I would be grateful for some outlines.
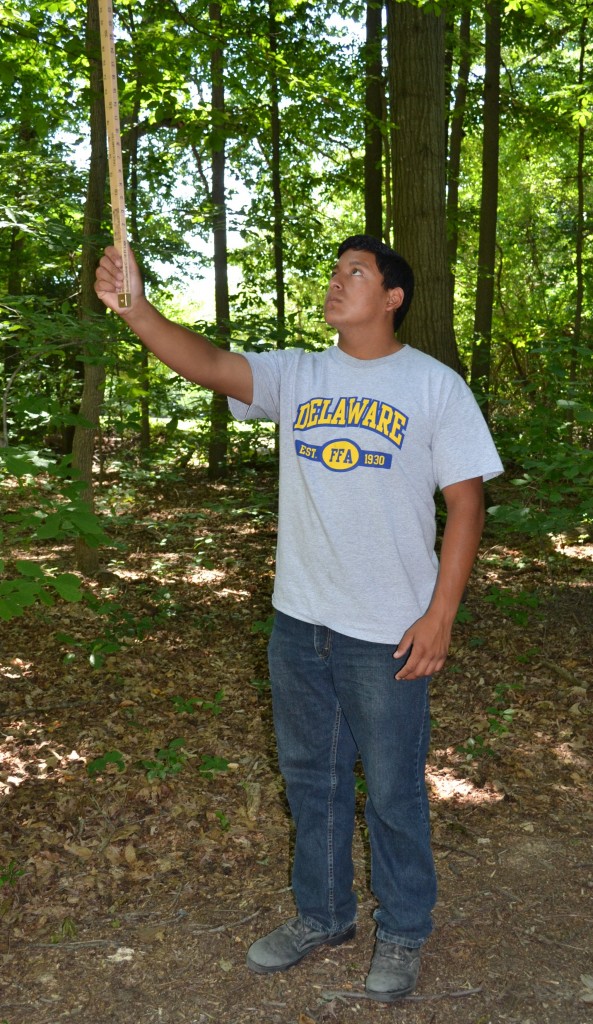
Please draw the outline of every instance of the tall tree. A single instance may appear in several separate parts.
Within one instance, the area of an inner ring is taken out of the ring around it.
[[[276,309],[278,332],[278,347],[282,348],[285,344],[286,316],[286,303],[284,265],[284,215],[282,185],[281,121],[280,114],[280,85],[278,75],[279,25],[276,0],[268,0],[268,15],[270,58],[269,79],[270,104],[271,170],[273,205],[273,243]]]
[[[98,239],[104,212],[107,165],[105,110],[102,89],[102,74],[100,50],[99,10],[97,0],[88,0],[86,30],[86,41],[90,86],[90,139],[91,147],[87,193],[84,212],[83,239],[79,310],[81,323],[85,324],[92,318],[105,315],[105,309],[94,290],[95,270],[98,257]],[[79,413],[86,423],[76,425],[73,446],[73,465],[84,484],[83,496],[89,506],[93,505],[93,461],[96,435],[99,425],[105,378],[105,369],[102,360],[91,358],[87,349],[84,365],[84,382]],[[98,549],[90,547],[83,538],[76,540],[76,557],[78,569],[86,575],[95,575],[99,567]]]
[[[585,210],[585,139],[587,124],[586,108],[589,100],[585,89],[586,75],[586,63],[589,21],[587,17],[582,18],[579,35],[578,106],[577,120],[578,128],[577,163],[576,179],[577,183],[577,206],[575,252],[576,285],[573,342],[570,364],[569,376],[572,383],[576,383],[580,362],[579,352],[582,341],[582,326],[584,302],[584,258],[586,219]]]
[[[223,30],[221,4],[215,0],[209,8],[212,31],[211,71],[212,113],[212,195],[215,289],[216,341],[221,347],[230,348],[230,313],[228,275],[226,191],[225,184],[226,141]],[[228,405],[225,397],[215,393],[212,397],[208,471],[210,479],[214,479],[224,474],[228,440]]]
[[[416,295],[400,334],[400,338],[431,354],[456,369],[460,368],[453,325],[453,310],[448,268],[445,193],[445,52],[444,15],[426,11],[409,2],[388,3],[388,48],[391,120],[394,126],[393,155],[394,225],[395,245],[413,266],[416,279]]]
[[[365,60],[365,123],[364,186],[365,216],[365,232],[378,238],[383,238],[383,204],[382,199],[383,185],[382,164],[383,134],[382,35],[382,3],[377,0],[367,0],[366,9],[366,40],[364,52]]]
[[[131,242],[134,246],[139,240],[139,220],[138,216],[139,202],[139,131],[131,131],[128,150],[129,156],[128,178],[129,182],[129,215]],[[150,418],[149,355],[148,350],[143,344],[140,348],[139,382],[140,386],[139,406],[140,412],[140,425],[139,438],[141,450],[147,451],[150,446]],[[134,62],[136,67],[131,122],[133,127],[139,125],[143,90],[143,77],[144,65],[138,52],[136,52]],[[133,7],[129,8],[128,14],[133,48],[137,51],[137,35]]]
[[[447,204],[448,250],[452,298],[454,303],[455,275],[455,268],[457,260],[459,236],[459,180],[461,165],[462,142],[464,131],[463,122],[467,98],[468,82],[471,65],[471,3],[467,0],[462,9],[459,20],[458,38],[459,62],[453,104],[450,117],[449,144],[447,170]]]
[[[482,409],[487,420],[489,415],[488,399],[490,390],[492,327],[494,297],[499,178],[501,32],[501,9],[500,0],[490,0],[486,6],[484,93],[483,110],[482,175],[479,228],[478,268],[471,369],[471,386],[482,399]]]

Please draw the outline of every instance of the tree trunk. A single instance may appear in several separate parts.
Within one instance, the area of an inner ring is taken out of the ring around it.
[[[450,281],[452,301],[454,306],[455,272],[458,250],[459,228],[459,180],[461,161],[462,140],[464,136],[463,121],[466,103],[470,68],[470,42],[471,9],[468,5],[462,11],[459,26],[459,63],[453,108],[451,114],[448,166],[447,207],[448,242],[448,256],[450,271]]]
[[[151,443],[150,422],[149,352],[145,346],[141,344],[139,352],[139,364],[138,375],[141,392],[139,401],[140,421],[139,443],[142,451],[148,452]],[[139,136],[137,132],[132,132],[129,145],[129,159],[130,231],[133,244],[139,241],[138,219],[138,152]],[[132,116],[132,128],[139,123],[142,89],[142,64],[140,59],[136,59],[136,73],[134,102]],[[134,13],[131,7],[129,12],[130,22],[130,31],[134,39],[135,31]]]
[[[284,214],[281,181],[281,125],[279,107],[279,91],[276,60],[278,49],[278,33],[279,29],[276,13],[276,0],[269,0],[268,12],[269,22],[269,42],[271,59],[269,75],[272,164],[271,169],[273,204],[273,233],[276,309],[278,328],[277,348],[285,348],[286,310],[284,264],[284,247],[283,224]]]
[[[17,297],[22,295],[22,264],[25,246],[26,235],[19,227],[11,228],[8,264],[7,291],[9,296]],[[9,341],[5,340],[2,345],[5,383],[7,382],[18,365],[19,351],[16,346],[11,345]]]
[[[84,331],[84,321],[104,315],[105,311],[93,288],[98,252],[96,241],[100,231],[104,208],[107,165],[106,132],[100,51],[98,0],[88,0],[86,35],[86,46],[90,75],[90,133],[91,151],[88,183],[84,212],[80,299],[79,314]],[[74,433],[73,450],[73,466],[85,485],[82,496],[89,506],[93,506],[93,487],[92,476],[94,449],[104,391],[105,371],[103,365],[86,361],[84,367],[84,382],[79,414],[93,425],[89,427],[77,426]],[[89,547],[81,538],[76,541],[76,560],[78,569],[85,575],[95,575],[99,567],[99,557],[97,549]]]
[[[500,0],[491,0],[486,6],[485,62],[483,118],[482,182],[479,227],[478,269],[471,370],[471,386],[481,400],[484,416],[488,420],[489,410],[488,403],[491,373],[491,352],[498,199],[500,105],[501,25],[501,13]]]
[[[281,178],[281,126],[279,102],[279,87],[276,61],[278,50],[278,40],[279,26],[276,14],[276,0],[268,0],[269,45],[271,58],[269,76],[271,144],[272,154],[271,171],[273,203],[273,235],[277,330],[277,347],[284,350],[286,341],[286,301],[284,263],[284,214]],[[280,438],[278,424],[275,429],[275,452],[278,457]]]
[[[382,6],[375,0],[367,0],[366,13],[366,43],[364,51],[365,63],[365,122],[364,187],[365,209],[365,232],[379,239],[383,239],[382,178],[382,153],[383,143],[382,120],[383,113],[381,45],[382,41]]]
[[[445,164],[444,17],[426,11],[409,2],[388,3],[388,46],[391,119],[395,127],[393,141],[394,245],[412,265],[416,280],[415,298],[399,334],[400,340],[427,352],[459,371],[460,363],[455,340],[448,264],[445,195],[446,168]]]
[[[8,295],[16,297],[23,295],[23,264],[27,234],[19,227],[12,227],[10,235],[10,241],[8,258],[7,291]],[[10,344],[9,340],[5,340],[2,346],[2,353],[4,368],[4,381],[7,382],[19,364],[19,348]],[[30,123],[23,121],[20,126],[18,133],[19,140],[22,146],[31,150],[37,138],[37,133]],[[15,197],[18,201],[26,201],[29,182],[21,177],[19,195]]]
[[[580,361],[579,351],[581,343],[584,297],[584,249],[586,222],[585,207],[585,136],[587,126],[585,115],[579,124],[577,155],[577,216],[575,248],[576,282],[575,309],[573,340],[569,376],[570,381],[574,384],[578,380]],[[587,102],[585,83],[585,64],[588,29],[588,19],[584,18],[581,24],[580,39],[579,74],[578,82],[580,92],[579,103],[582,110],[586,110]]]
[[[230,316],[228,278],[225,178],[225,111],[223,46],[221,4],[213,1],[209,7],[214,43],[211,55],[212,101],[212,188],[216,326],[217,342],[221,347],[230,348]],[[209,450],[209,463],[208,474],[210,479],[216,479],[224,475],[226,468],[226,458],[228,446],[228,421],[229,415],[226,397],[215,393],[212,398]]]

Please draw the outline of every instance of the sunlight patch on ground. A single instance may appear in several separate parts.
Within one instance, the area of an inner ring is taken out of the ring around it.
[[[589,562],[593,562],[593,543],[589,542],[579,542],[573,538],[565,534],[560,534],[551,536],[552,543],[555,549],[559,554],[572,558],[585,560]]]
[[[14,680],[23,678],[27,676],[33,668],[32,662],[26,662],[18,657],[4,663],[0,663],[0,670],[5,678]]]
[[[504,793],[491,789],[484,789],[477,786],[469,779],[457,777],[451,769],[443,769],[437,772],[429,770],[427,774],[427,780],[437,799],[445,801],[452,800],[459,802],[476,804],[481,803],[497,803],[504,799]]]
[[[186,582],[197,584],[210,584],[222,582],[226,576],[226,572],[216,569],[208,569],[198,566],[196,566],[185,574],[184,578]]]
[[[65,769],[84,759],[76,750],[67,751],[58,744],[49,742],[44,736],[40,726],[30,724],[23,720],[15,720],[3,734],[4,741],[0,746],[0,799],[10,796],[19,785],[28,780],[41,781],[51,777],[58,782],[58,777],[55,773],[60,769]]]
[[[138,582],[143,582],[147,573],[158,578],[162,584],[174,584],[181,581],[197,585],[219,583],[225,580],[227,575],[227,569],[209,568],[196,562],[195,558],[188,559],[184,554],[173,552],[163,552],[147,564],[143,555],[130,556],[130,562],[141,562],[141,568],[137,569],[132,566],[125,568],[119,564],[114,567],[118,576],[127,581]]]
[[[560,762],[565,764],[585,771],[589,771],[590,763],[588,756],[579,755],[578,750],[585,750],[588,755],[590,751],[588,742],[583,736],[576,739],[563,743],[557,744],[552,748],[553,752]]]
[[[225,587],[216,591],[216,595],[223,598],[234,598],[239,602],[251,598],[251,593],[246,590],[241,590]]]

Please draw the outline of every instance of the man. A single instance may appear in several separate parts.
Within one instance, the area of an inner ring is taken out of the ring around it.
[[[280,491],[274,627],[269,652],[274,717],[280,765],[296,830],[292,884],[298,915],[251,945],[246,964],[257,974],[289,969],[319,946],[340,944],[354,937],[356,916],[352,855],[355,806],[354,765],[361,756],[368,793],[366,812],[371,850],[372,889],[377,900],[375,952],[365,986],[368,997],[389,1003],[415,989],[422,947],[431,932],[436,889],[424,774],[430,727],[428,696],[429,679],[446,661],[452,625],[477,552],[484,521],[483,482],[503,470],[481,412],[463,380],[448,367],[397,340],[395,332],[410,305],[414,277],[406,260],[374,238],[358,235],[341,244],[325,300],[325,319],[338,333],[337,345],[317,354],[297,350],[241,355],[220,350],[203,338],[165,320],[144,298],[138,270],[132,260],[132,306],[118,310],[117,295],[123,288],[120,258],[109,248],[98,267],[96,291],[107,305],[121,314],[146,345],[172,369],[229,397],[232,411],[238,418],[264,418],[280,423]],[[439,564],[435,552],[435,489],[443,492],[447,513]]]

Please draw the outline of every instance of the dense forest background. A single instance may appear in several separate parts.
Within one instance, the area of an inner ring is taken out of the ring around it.
[[[467,378],[490,424],[507,471],[488,485],[485,537],[444,669],[433,681],[429,789],[440,895],[417,994],[392,1009],[366,1002],[363,985],[374,937],[362,773],[357,778],[356,883],[360,908],[358,940],[282,976],[250,977],[244,962],[248,943],[293,912],[288,873],[290,827],[275,757],[266,654],[274,564],[277,474],[274,427],[230,421],[225,401],[179,379],[153,358],[93,294],[96,262],[112,234],[97,0],[0,0],[0,802],[0,1023],[144,1024],[376,1024],[377,1013],[412,1024],[583,1024],[593,997],[591,966],[593,593],[592,50],[589,1],[213,0],[118,0],[114,10],[128,229],[151,299],[166,314],[237,350],[332,344],[320,307],[338,245],[350,233],[370,232],[398,248],[416,269],[417,293],[400,338],[453,366]]]
[[[492,512],[502,525],[542,536],[589,529],[592,473],[591,176],[592,61],[588,4],[519,0],[505,3],[380,3],[374,0],[270,0],[262,1],[118,3],[115,13],[123,150],[130,238],[142,265],[150,296],[163,311],[238,349],[296,345],[316,347],[332,342],[320,315],[321,300],[338,242],[350,233],[368,230],[400,249],[416,269],[417,297],[401,337],[464,372],[491,423],[516,492]],[[225,402],[180,381],[146,355],[117,319],[107,315],[92,291],[94,266],[111,233],[97,0],[2,3],[0,309],[2,368],[2,473],[31,493],[30,509],[4,521],[9,547],[68,537],[76,543],[78,569],[94,574],[104,526],[92,516],[94,464],[133,457],[154,468],[167,456],[208,466],[212,478],[269,454],[273,439],[264,424],[246,430],[229,424]],[[70,597],[75,580],[44,580],[42,566],[21,561],[0,595],[0,614],[7,619],[24,601],[59,588]]]

